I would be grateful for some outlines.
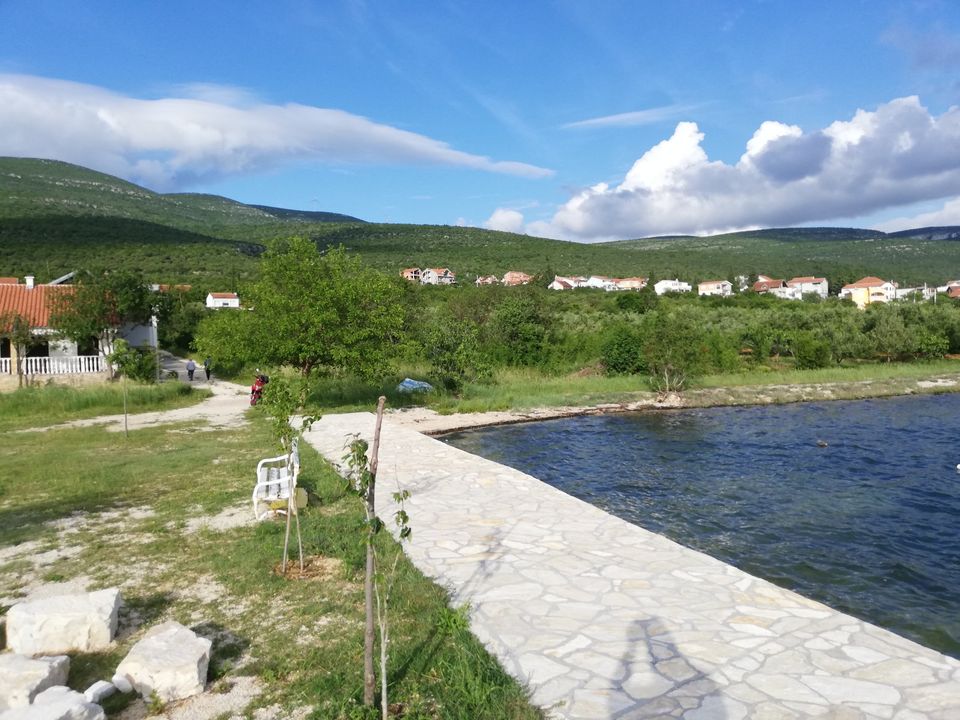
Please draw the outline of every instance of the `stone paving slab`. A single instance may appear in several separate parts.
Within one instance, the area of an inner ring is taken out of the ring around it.
[[[513,676],[530,687],[533,702],[557,718],[681,718],[692,720],[823,718],[837,719],[948,720],[960,719],[960,662],[877,627],[841,613],[605,513],[523,473],[467,453],[389,421],[384,421],[380,447],[378,512],[383,518],[392,515],[392,493],[398,484],[412,493],[406,505],[414,532],[407,551],[415,565],[452,593],[454,604],[469,604],[472,630]],[[324,416],[303,437],[330,461],[340,465],[350,434],[373,440],[374,415],[366,413]]]

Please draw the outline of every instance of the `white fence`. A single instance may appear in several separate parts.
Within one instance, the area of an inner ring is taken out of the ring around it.
[[[55,357],[28,357],[23,359],[23,373],[29,375],[58,375],[99,373],[105,369],[105,361],[100,355],[95,356]],[[7,363],[7,373],[14,371],[10,367],[9,359],[5,359]],[[4,366],[0,365],[0,370]]]

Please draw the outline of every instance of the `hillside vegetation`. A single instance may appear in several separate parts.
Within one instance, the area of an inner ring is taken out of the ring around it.
[[[407,266],[452,268],[464,282],[479,274],[498,274],[513,269],[538,274],[601,274],[615,276],[679,277],[692,281],[755,273],[788,277],[811,274],[827,276],[833,287],[869,273],[906,284],[941,283],[960,275],[960,228],[933,228],[890,234],[867,230],[835,228],[789,228],[736,233],[706,237],[662,237],[590,245],[466,227],[366,223],[345,215],[247,205],[222,197],[200,194],[159,194],[117,178],[64,162],[0,157],[0,275],[36,274],[41,282],[82,266],[119,264],[142,271],[152,281],[236,286],[256,276],[257,258],[270,239],[299,235],[313,238],[322,248],[341,244],[376,268],[392,274]]]

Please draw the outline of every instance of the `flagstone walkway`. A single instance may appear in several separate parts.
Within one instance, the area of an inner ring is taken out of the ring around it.
[[[392,516],[392,495],[398,484],[412,493],[407,505],[414,537],[406,550],[417,567],[451,591],[454,604],[469,604],[471,628],[509,671],[531,689],[532,701],[558,718],[682,718],[689,720],[824,718],[836,719],[955,720],[960,717],[960,662],[781,588],[607,514],[518,471],[469,454],[392,422],[387,416],[382,433],[378,479],[378,512],[385,520]],[[332,462],[340,464],[350,433],[372,441],[375,416],[365,413],[325,416],[303,437]]]

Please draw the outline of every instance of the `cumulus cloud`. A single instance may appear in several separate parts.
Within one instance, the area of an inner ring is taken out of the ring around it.
[[[524,233],[524,217],[522,213],[513,209],[497,208],[482,226],[488,229],[516,233]]]
[[[535,178],[550,176],[553,171],[520,162],[498,160],[457,150],[440,141],[339,110],[293,104],[277,105],[258,103],[242,90],[205,85],[185,86],[183,96],[146,100],[127,97],[96,86],[25,75],[0,74],[0,155],[30,156],[58,159],[84,165],[165,190],[186,187],[198,181],[257,171],[292,162],[442,165]]]
[[[734,164],[710,160],[701,144],[705,136],[694,122],[679,122],[672,136],[646,151],[633,165],[619,185],[602,183],[581,191],[561,206],[550,220],[531,223],[525,228],[529,234],[589,241],[671,234],[704,234],[751,228],[793,225],[862,216],[883,209],[956,196],[960,187],[960,108],[954,107],[934,118],[915,96],[893,100],[872,111],[858,110],[854,117],[811,132],[773,121],[764,122],[747,142],[743,156]]]

